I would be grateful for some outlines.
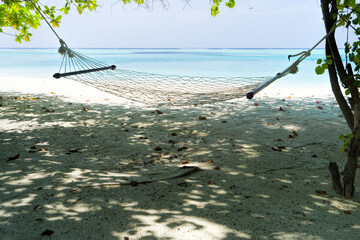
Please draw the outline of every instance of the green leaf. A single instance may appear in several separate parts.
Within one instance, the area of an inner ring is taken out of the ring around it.
[[[317,66],[315,69],[316,74],[320,75],[324,73],[325,71],[326,70],[321,67],[323,66]]]
[[[345,95],[350,95],[350,89],[346,89],[345,91]]]
[[[317,64],[321,64],[322,63],[322,59],[318,59],[317,62]]]

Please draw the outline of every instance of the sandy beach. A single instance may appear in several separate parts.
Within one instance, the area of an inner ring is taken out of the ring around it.
[[[343,143],[338,139],[341,134],[348,134],[349,130],[329,89],[292,88],[281,88],[277,85],[271,86],[251,100],[243,98],[214,104],[185,107],[151,107],[114,96],[70,80],[11,78],[0,78],[0,239],[193,239],[360,239],[360,195],[356,192],[353,199],[346,199],[332,191],[328,165],[329,161],[336,161],[342,170],[347,156],[339,150]],[[355,188],[359,189],[360,180],[357,176]]]

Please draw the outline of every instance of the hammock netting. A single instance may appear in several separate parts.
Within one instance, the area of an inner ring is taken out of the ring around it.
[[[194,105],[211,103],[244,97],[249,92],[257,88],[272,78],[270,77],[230,77],[204,77],[182,76],[155,74],[128,70],[118,69],[113,65],[109,66],[89,57],[83,55],[62,45],[58,51],[64,56],[58,73],[53,76],[57,78],[63,77],[74,80],[120,97],[144,103],[150,105],[175,105],[179,106]]]

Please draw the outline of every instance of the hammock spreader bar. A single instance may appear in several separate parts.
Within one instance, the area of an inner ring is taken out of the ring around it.
[[[97,68],[85,70],[76,71],[63,73],[55,73],[53,76],[54,78],[59,79],[59,78],[74,75],[83,74],[93,72],[108,70],[114,70],[116,69],[116,65],[110,65],[112,66]]]
[[[265,88],[278,79],[282,77],[282,76],[279,72],[277,75],[266,82],[254,90],[246,94],[247,99],[252,99],[255,95],[256,94]]]

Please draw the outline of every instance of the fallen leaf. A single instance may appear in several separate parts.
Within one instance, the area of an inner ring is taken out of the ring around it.
[[[153,150],[158,151],[162,151],[162,148],[159,146],[158,146]]]
[[[288,104],[287,105],[288,107],[292,107],[292,105]]]
[[[344,210],[344,213],[348,215],[352,213],[351,212],[350,210]]]
[[[254,106],[259,106],[259,103],[254,103]]]
[[[289,99],[291,99],[291,96],[288,96]]]
[[[285,149],[287,148],[284,146],[274,146],[276,147],[272,147],[272,150],[281,152],[284,148]]]
[[[267,122],[267,125],[273,125],[275,124],[271,123]]]
[[[157,114],[163,114],[163,112],[159,110],[156,110]]]
[[[149,139],[147,137],[140,137],[138,138],[142,140]]]
[[[190,160],[186,160],[186,161],[181,162],[181,164],[187,164],[191,161]]]
[[[138,185],[139,184],[135,181],[131,181],[130,183],[131,187],[132,185],[133,187]]]
[[[221,170],[221,168],[217,166],[218,167],[213,167],[213,170]]]
[[[177,136],[177,134],[176,133],[172,133],[171,136]]]
[[[199,119],[200,120],[206,120],[208,118],[200,116]]]
[[[286,111],[281,107],[280,106],[279,111]]]
[[[313,155],[310,156],[314,158],[315,158],[319,157],[315,154]]]
[[[181,182],[177,184],[178,186],[187,187],[188,185],[188,183],[186,182]]]
[[[280,120],[277,116],[276,120]]]
[[[292,132],[294,136],[298,136],[298,134],[294,129]]]
[[[288,138],[294,138],[294,136],[290,135],[288,135]]]
[[[11,157],[9,157],[7,161],[10,161],[15,160],[19,158],[20,154],[17,154]]]
[[[54,94],[55,94],[57,93],[51,92],[49,93]]]
[[[54,232],[54,231],[47,229],[45,231],[41,233],[41,236],[51,236]]]
[[[322,190],[315,190],[316,193],[324,195],[328,195],[328,193],[326,191]]]
[[[87,126],[87,123],[83,123],[83,126]]]
[[[216,115],[216,113],[212,112],[211,113],[212,115]]]
[[[211,180],[210,179],[208,183],[211,185],[213,185],[215,183]]]
[[[281,141],[281,139],[274,139],[274,141]]]
[[[86,102],[90,102],[90,100],[86,100]]]
[[[221,121],[221,123],[228,123],[226,122],[228,121],[225,120]]]
[[[107,98],[103,100],[108,101],[111,99]]]
[[[89,109],[85,107],[83,107],[82,110],[85,111],[89,111]]]
[[[125,236],[124,239],[125,240],[129,240],[129,237]]]
[[[186,146],[184,146],[180,148],[179,147],[178,151],[182,151],[188,149]]]
[[[70,149],[69,151],[70,153],[74,153],[79,152],[80,149]]]
[[[320,104],[322,102],[320,101],[316,101],[317,104]]]
[[[46,152],[48,150],[45,148],[40,148],[36,151],[39,152]]]
[[[317,106],[317,109],[321,109],[320,110],[324,108],[320,106]]]

